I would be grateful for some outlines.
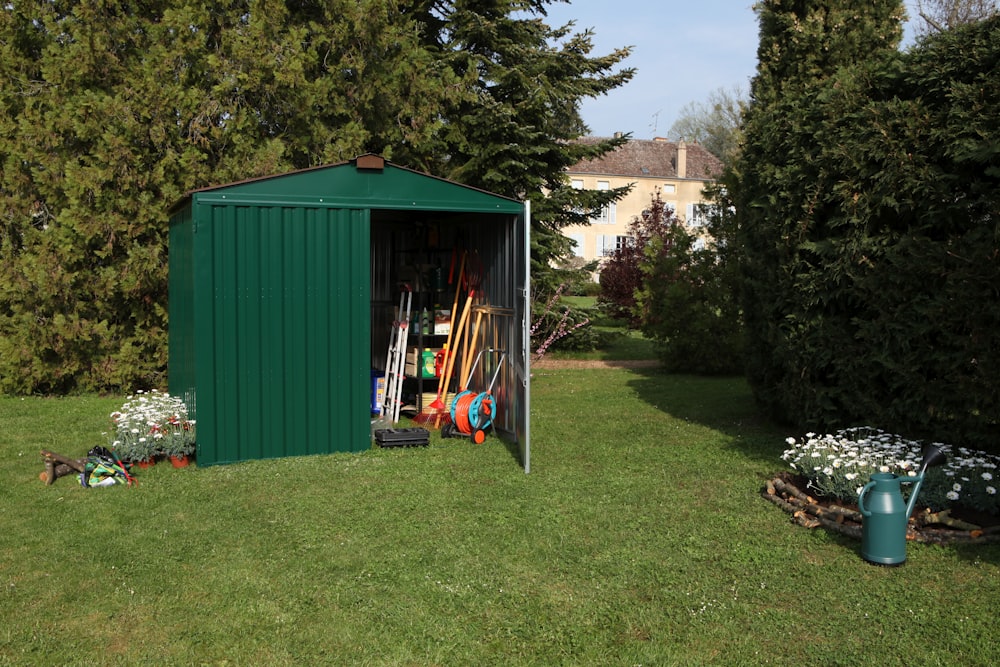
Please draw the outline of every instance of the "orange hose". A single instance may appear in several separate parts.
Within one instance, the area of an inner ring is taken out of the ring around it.
[[[477,395],[473,393],[469,393],[456,399],[455,414],[456,424],[461,432],[467,434],[471,434],[472,428],[469,418],[469,411],[471,404],[475,399]]]

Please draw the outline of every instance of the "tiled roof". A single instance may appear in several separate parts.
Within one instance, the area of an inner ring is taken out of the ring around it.
[[[583,161],[568,169],[568,173],[595,174],[614,176],[662,178],[678,178],[676,169],[678,150],[678,143],[659,138],[652,140],[631,140],[614,151],[598,159]],[[722,163],[698,143],[686,143],[687,151],[687,160],[686,179],[714,180],[722,171]],[[583,143],[596,143],[602,139],[594,137],[583,137],[577,140]]]

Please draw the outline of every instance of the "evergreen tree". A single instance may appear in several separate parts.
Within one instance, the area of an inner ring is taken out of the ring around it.
[[[830,108],[821,109],[812,103],[817,94],[836,94],[836,88],[823,85],[843,69],[895,53],[901,37],[902,1],[890,0],[862,3],[848,1],[766,0],[756,5],[761,26],[757,73],[751,84],[751,101],[744,116],[744,143],[741,154],[722,179],[735,204],[736,217],[731,239],[741,254],[744,316],[747,330],[748,374],[756,396],[776,417],[788,417],[780,396],[796,383],[824,382],[823,371],[813,373],[804,369],[796,351],[801,347],[798,330],[787,315],[800,304],[796,272],[808,270],[811,261],[802,243],[837,233],[826,226],[829,194],[836,191],[836,182],[819,157],[828,138],[820,129]]]
[[[436,113],[452,89],[449,71],[419,47],[418,32],[388,0],[291,5],[271,0],[232,0],[221,6],[186,2],[54,3],[28,0],[9,4],[0,13],[0,42],[3,46],[0,141],[3,158],[0,286],[0,390],[18,392],[60,392],[161,385],[166,362],[166,210],[185,192],[196,187],[347,158],[365,151],[424,141],[441,124]]]
[[[622,49],[602,58],[589,58],[590,36],[543,24],[545,1],[331,0],[327,3],[232,0],[210,5],[184,0],[125,0],[121,2],[17,0],[0,10],[0,391],[21,393],[127,389],[162,385],[166,362],[166,209],[185,192],[201,186],[344,160],[368,150],[441,176],[535,201],[537,261],[559,252],[557,228],[600,206],[609,195],[573,191],[561,181],[562,168],[608,148],[572,144],[584,130],[577,110],[582,99],[604,93],[628,80],[631,70],[611,71],[628,53]],[[544,186],[553,196],[545,201],[539,192]]]
[[[625,194],[624,188],[604,192],[571,189],[564,170],[585,159],[599,156],[628,141],[628,136],[597,142],[575,142],[588,131],[579,113],[583,100],[605,94],[629,81],[635,71],[629,68],[615,70],[630,52],[624,47],[605,56],[591,56],[593,31],[574,32],[574,25],[548,26],[545,9],[553,0],[437,0],[424,21],[431,48],[464,80],[471,81],[471,93],[443,111],[444,125],[432,152],[415,157],[422,168],[441,176],[510,197],[531,200],[533,226],[532,262],[533,280],[547,284],[548,291],[555,289],[551,263],[571,255],[570,241],[559,231],[567,225],[585,223],[594,211]]]

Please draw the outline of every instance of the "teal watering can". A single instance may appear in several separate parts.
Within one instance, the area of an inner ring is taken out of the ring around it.
[[[868,562],[884,565],[899,565],[906,561],[906,535],[908,521],[912,513],[927,468],[942,464],[946,459],[944,452],[932,443],[923,448],[923,461],[919,474],[914,477],[900,477],[890,473],[875,473],[858,496],[858,505],[863,518],[861,555]],[[901,490],[901,484],[914,484],[908,503],[904,502]]]

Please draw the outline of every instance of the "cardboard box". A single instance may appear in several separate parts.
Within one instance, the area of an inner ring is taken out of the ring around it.
[[[435,310],[433,334],[437,335],[447,335],[450,333],[451,325],[451,314],[450,310]]]

